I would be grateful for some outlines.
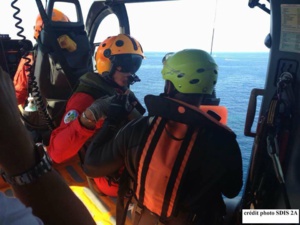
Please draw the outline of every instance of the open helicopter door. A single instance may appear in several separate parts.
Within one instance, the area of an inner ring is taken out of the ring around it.
[[[107,16],[112,15],[112,14],[116,16],[118,21],[119,31],[118,33],[130,34],[130,28],[127,11],[125,5],[126,4],[144,2],[170,1],[175,1],[173,0],[118,0],[113,0],[115,1],[107,0],[104,0],[100,1],[94,1],[89,10],[89,12],[87,16],[86,24],[86,30],[88,34],[90,42],[93,43],[97,43],[97,39],[96,41],[95,38],[97,31],[103,21]]]
[[[277,212],[285,213],[284,209],[299,209],[300,207],[300,181],[299,177],[300,165],[300,153],[299,149],[300,143],[300,117],[299,113],[300,99],[300,72],[299,68],[300,60],[299,35],[299,14],[300,6],[299,1],[295,0],[289,1],[270,1],[271,17],[271,24],[270,35],[268,35],[265,43],[270,49],[268,69],[264,89],[256,89],[252,91],[252,96],[250,100],[245,127],[245,135],[255,137],[251,158],[240,210],[245,209],[283,209]],[[256,132],[251,132],[256,109],[256,96],[263,95]],[[251,1],[249,2],[259,4],[259,1]],[[274,222],[270,221],[270,223],[276,223],[279,221]],[[257,6],[263,7],[261,5],[252,5]]]
[[[37,46],[36,55],[32,92],[37,102],[38,108],[44,118],[43,118],[50,131],[58,125],[63,115],[66,102],[73,92],[74,89],[80,76],[92,70],[92,63],[91,46],[88,40],[87,34],[84,27],[84,23],[80,5],[78,0],[49,0],[46,11],[44,9],[41,0],[36,0],[39,11],[43,21],[43,27],[37,39]],[[68,5],[68,11],[74,8],[75,16],[69,22],[53,21],[52,18],[53,9],[56,7],[56,3],[62,4],[63,3]],[[44,140],[45,144],[47,145],[47,140]]]
[[[110,15],[115,15],[117,19],[118,33],[121,33],[130,34],[130,30],[127,12],[125,5],[123,3],[119,3],[116,1],[110,1],[106,2],[102,1],[95,1],[91,6],[88,13],[86,23],[86,31],[87,31],[90,43],[94,43],[94,47],[93,51],[95,52],[100,40],[95,40],[96,36],[97,33],[101,33],[102,32],[101,27],[101,23]]]

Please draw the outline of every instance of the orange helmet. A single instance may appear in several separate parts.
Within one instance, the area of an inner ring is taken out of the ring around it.
[[[144,56],[142,47],[139,42],[128,34],[120,34],[116,36],[110,36],[100,44],[97,50],[95,58],[96,62],[96,67],[99,74],[103,75],[107,74],[109,75],[113,73],[118,66],[121,72],[129,72],[134,75],[141,65]]]
[[[56,9],[53,9],[52,16],[52,21],[70,22],[69,18],[60,11]],[[34,27],[34,38],[37,39],[43,26],[43,23],[41,15],[39,14],[36,19],[36,23]]]

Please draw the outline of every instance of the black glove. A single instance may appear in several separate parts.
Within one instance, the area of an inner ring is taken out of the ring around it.
[[[93,102],[87,109],[88,110],[90,110],[93,115],[95,121],[97,121],[101,118],[103,117],[104,118],[106,117],[108,113],[109,107],[114,96],[109,96],[111,97],[105,96],[103,97],[98,99]]]
[[[107,120],[115,124],[117,124],[126,119],[128,115],[132,110],[134,107],[129,101],[129,96],[126,92],[125,94],[119,94],[115,95],[113,99],[112,99],[108,109],[107,118]]]

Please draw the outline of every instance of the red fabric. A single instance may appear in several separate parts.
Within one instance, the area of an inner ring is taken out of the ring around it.
[[[100,129],[103,123],[103,120],[98,121],[96,125],[96,130],[91,130],[87,129],[81,125],[79,121],[79,117],[83,111],[93,103],[94,99],[90,95],[83,93],[75,93],[69,100],[66,107],[65,113],[66,114],[71,110],[76,110],[79,116],[74,120],[68,123],[65,123],[64,120],[65,115],[63,117],[59,127],[52,131],[49,146],[47,147],[47,151],[55,163],[60,163],[67,160],[76,155],[81,148],[88,139],[99,129]],[[110,186],[107,180],[103,177],[94,179],[96,184],[100,191],[109,196],[117,196],[118,185],[116,184]]]
[[[49,145],[47,149],[51,157],[56,163],[60,163],[64,161],[69,159],[78,153],[78,152],[87,140],[102,126],[103,120],[98,121],[96,125],[96,130],[91,130],[87,129],[81,125],[79,121],[79,117],[83,111],[93,103],[94,99],[90,95],[83,93],[75,93],[69,100],[66,107],[65,113],[63,117],[59,127],[52,131]],[[78,113],[78,117],[74,120],[68,123],[64,123],[64,117],[70,110],[74,110]]]
[[[21,58],[16,73],[15,73],[13,82],[14,84],[16,95],[17,100],[18,104],[20,104],[24,106],[27,98],[28,98],[28,79],[27,75],[30,73],[25,70],[30,68],[24,64],[28,60]],[[33,63],[33,58],[32,54],[29,54],[28,57],[31,61],[30,62],[31,66]]]
[[[108,182],[108,181],[105,177],[101,177],[99,178],[95,178],[94,180],[97,186],[100,191],[108,196],[115,197],[117,197],[118,189],[118,184],[111,182],[110,186]]]

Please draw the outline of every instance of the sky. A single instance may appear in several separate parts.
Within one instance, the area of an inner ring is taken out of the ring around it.
[[[207,51],[220,52],[267,52],[268,50],[264,44],[264,40],[270,29],[270,16],[266,13],[257,7],[252,9],[248,7],[248,0],[179,0],[178,1],[139,3],[131,3],[126,5],[130,23],[131,35],[137,39],[142,45],[145,51],[175,51],[187,48],[199,48]],[[16,4],[21,10],[20,15],[23,20],[21,24],[25,29],[23,33],[27,39],[33,40],[33,28],[38,11],[35,0],[18,0]],[[13,14],[17,11],[10,6],[11,1],[7,0],[0,0],[0,14],[2,20],[0,24],[0,34],[10,33],[11,38],[17,38],[16,34],[19,30],[14,26],[17,21],[13,18]],[[118,33],[117,26],[112,26],[114,19],[112,16],[101,24],[105,29],[105,32],[99,34],[99,42],[107,37]],[[85,0],[80,2],[84,18],[85,18],[92,0]]]

